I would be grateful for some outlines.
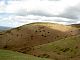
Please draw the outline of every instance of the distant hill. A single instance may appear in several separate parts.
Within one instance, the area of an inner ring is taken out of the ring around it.
[[[3,31],[11,29],[11,27],[8,27],[0,26],[0,31]]]
[[[80,28],[80,24],[72,24],[71,26],[73,27]]]

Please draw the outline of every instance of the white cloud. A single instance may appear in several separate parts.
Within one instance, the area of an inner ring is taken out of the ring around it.
[[[34,11],[34,10],[37,11],[37,10],[44,11],[48,12],[49,14],[56,15],[62,13],[65,9],[68,8],[69,6],[73,6],[76,5],[77,3],[79,3],[79,0],[75,0],[73,1],[73,0],[61,0],[61,1],[57,2],[56,1],[42,0],[41,2],[40,0],[23,0],[21,2],[16,0],[16,1],[9,1],[9,4],[8,5],[5,5],[5,7],[4,7],[4,2],[1,9],[0,10],[4,8],[5,9],[5,12],[8,12],[8,13],[15,13],[20,10],[24,11],[24,10],[27,11],[27,12]],[[5,7],[7,7],[5,8]],[[0,5],[1,6],[1,5]],[[20,13],[20,12],[19,12]]]
[[[60,13],[64,11],[64,9],[68,7],[68,6],[72,4],[70,3],[68,3],[64,1],[59,2],[51,1],[43,1],[35,0],[32,0],[28,1],[23,1],[19,2],[21,1],[17,1],[11,2],[10,0],[11,4],[7,5],[5,11],[8,12],[13,13],[19,11],[20,9],[24,9],[29,12],[34,10],[38,10],[36,9],[43,11],[45,11],[51,14],[54,14],[55,15]]]
[[[80,10],[79,6],[80,8],[80,4],[77,4],[76,6],[68,8],[61,14],[58,16],[63,17],[73,19],[80,19]]]
[[[8,3],[10,4],[6,5],[5,4],[3,1],[0,3],[0,13],[10,13],[13,15],[8,15],[8,17],[3,18],[3,16],[0,20],[0,25],[8,26],[12,26],[14,27],[22,25],[27,23],[36,22],[42,22],[40,21],[45,22],[45,21],[48,22],[55,22],[63,24],[69,24],[76,23],[80,23],[79,16],[80,18],[80,12],[79,14],[80,10],[79,5],[76,5],[80,3],[80,0],[73,0],[75,1],[71,0],[58,0],[60,1],[55,0],[51,1],[53,0],[18,0],[12,1],[10,0]]]
[[[80,21],[76,21],[72,19],[65,18],[59,17],[51,17],[39,16],[29,15],[27,16],[13,16],[7,17],[3,19],[1,20],[3,21],[0,21],[1,24],[0,25],[11,27],[16,27],[26,24],[34,22],[47,22],[56,23],[68,25],[67,24],[79,23]]]

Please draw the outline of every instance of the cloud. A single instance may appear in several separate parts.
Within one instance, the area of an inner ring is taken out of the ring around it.
[[[55,16],[55,15],[45,11],[41,10],[35,10],[29,11],[29,12],[24,9],[23,11],[23,9],[21,10],[20,10],[15,14],[21,16],[33,15],[37,16],[36,15],[40,16],[44,16],[48,17]]]
[[[35,15],[37,16],[33,15],[28,15],[26,16],[11,16],[3,18],[0,19],[0,26],[4,25],[3,26],[13,27],[17,27],[22,25],[27,24],[34,22],[46,22],[57,23],[66,25],[76,23],[80,23],[80,20],[76,20],[78,21],[71,19],[60,17],[51,17],[41,16]]]
[[[24,24],[35,22],[51,22],[63,24],[67,24],[80,23],[79,16],[80,18],[80,8],[79,8],[80,6],[79,5],[75,5],[79,3],[79,0],[75,0],[75,2],[72,1],[74,0],[59,0],[61,1],[53,0],[18,0],[12,1],[10,0],[8,3],[10,4],[6,5],[5,5],[3,1],[0,5],[1,8],[0,9],[1,14],[0,12],[0,25],[8,26],[12,27],[10,26],[15,27],[20,26]]]
[[[73,4],[73,3],[71,3],[72,2],[72,0],[68,1],[67,0],[61,0],[59,2],[55,2],[56,0],[50,1],[50,0],[43,0],[41,1],[41,0],[10,0],[8,1],[9,4],[7,5],[4,4],[4,1],[2,6],[3,8],[0,9],[0,10],[2,9],[4,12],[7,12],[7,13],[17,13],[20,10],[20,12],[19,13],[23,15],[24,14],[23,12],[21,13],[21,10],[24,11],[24,10],[27,11],[26,14],[29,12],[30,13],[31,12],[32,13],[32,11],[37,11],[37,12],[35,12],[35,15],[39,11],[43,13],[44,12],[45,13],[46,12],[46,15],[47,13],[52,15],[57,15],[63,12],[68,6],[73,6],[75,4],[79,2],[76,2]],[[6,6],[4,7],[4,6]],[[76,0],[77,1],[77,0]],[[3,8],[4,8],[4,9]],[[23,14],[22,13],[23,13]],[[39,14],[40,14],[40,13]]]
[[[47,12],[47,13],[56,15],[60,13],[62,13],[63,10],[69,6],[66,6],[70,4],[64,4],[66,3],[62,1],[62,2],[48,1],[39,1],[41,0],[35,1],[37,0],[31,1],[26,1],[28,0],[24,1],[20,1],[22,2],[18,1],[10,2],[10,4],[6,6],[5,11],[7,12],[14,13],[20,10],[20,12],[23,8],[23,12],[25,10],[28,12],[32,11],[30,12],[34,11],[38,11],[36,10],[40,11]]]
[[[61,1],[59,0],[47,0],[50,1]]]
[[[44,16],[48,17],[55,16],[55,14],[50,14],[49,12],[38,10],[34,10],[29,12],[28,13],[28,14],[33,15]]]
[[[80,4],[76,5],[77,6],[67,8],[63,13],[58,16],[63,17],[71,19],[76,19],[80,18]]]

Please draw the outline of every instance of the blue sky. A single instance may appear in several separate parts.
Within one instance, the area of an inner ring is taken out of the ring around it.
[[[35,22],[50,22],[63,24],[67,24],[80,23],[80,0],[0,0],[0,26],[2,26],[15,27],[30,23]]]

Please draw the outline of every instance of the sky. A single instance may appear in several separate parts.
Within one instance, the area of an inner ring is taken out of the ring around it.
[[[66,25],[71,24],[76,24],[80,23],[80,0],[0,0],[0,26],[12,27],[16,27],[26,24],[34,22],[49,22],[62,24]]]

